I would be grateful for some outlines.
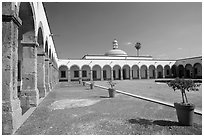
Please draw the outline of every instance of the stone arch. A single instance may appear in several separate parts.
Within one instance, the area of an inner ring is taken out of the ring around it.
[[[70,71],[71,81],[78,81],[80,77],[79,70],[80,72],[80,67],[77,65],[73,65],[70,67]]]
[[[121,80],[121,67],[118,65],[114,65],[113,68],[113,80]]]
[[[104,81],[105,80],[111,80],[111,72],[112,74],[111,70],[111,66],[109,65],[104,65],[103,70],[103,77],[102,75]]]
[[[154,65],[150,65],[149,68],[149,78],[151,79],[155,79],[156,78],[155,69],[156,69]]]
[[[185,78],[193,78],[193,68],[191,64],[186,64],[185,67]]]
[[[146,65],[142,65],[140,69],[141,77],[141,79],[147,79],[147,66]]]
[[[68,81],[68,67],[65,65],[61,65],[59,68],[59,82],[66,81]]]
[[[23,115],[31,106],[36,106],[39,102],[39,92],[37,88],[37,51],[36,49],[38,45],[35,32],[36,28],[35,27],[36,22],[34,9],[32,4],[28,2],[21,2],[19,6],[18,15],[22,22],[22,24],[18,29],[18,65],[17,69],[18,73],[17,72],[18,82],[18,96],[20,100],[21,104],[22,111]],[[28,96],[27,92],[30,92]],[[26,101],[29,104],[25,104]],[[31,94],[30,91],[31,91],[33,92]],[[29,95],[29,99],[28,98]]]
[[[91,67],[88,65],[84,65],[81,67],[82,75],[82,80],[85,81],[90,81],[91,77]]]
[[[177,77],[177,66],[175,65],[174,64],[171,68],[171,74],[172,76],[170,77],[175,78]]]
[[[163,69],[162,65],[158,65],[157,68],[157,78],[163,78]]]
[[[101,69],[100,65],[97,65],[97,64],[93,66],[92,69],[92,79],[96,81],[97,80],[101,80]]]
[[[183,78],[184,76],[184,66],[180,64],[179,66],[178,64],[178,76],[179,78]]]
[[[130,79],[130,66],[126,64],[126,66],[125,64],[122,68],[123,78],[124,80],[129,79]]]
[[[202,77],[202,65],[199,63],[195,63],[193,66],[194,74],[194,78],[196,78],[201,79]]]
[[[169,65],[165,65],[164,68],[164,77],[166,78],[170,78],[171,76],[171,70]]]
[[[133,65],[132,68],[132,78],[135,79],[139,79],[139,66],[137,65]]]

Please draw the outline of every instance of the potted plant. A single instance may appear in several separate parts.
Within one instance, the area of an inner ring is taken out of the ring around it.
[[[90,85],[90,89],[93,89],[94,85],[94,81],[91,81]]]
[[[174,107],[175,107],[177,113],[177,117],[180,124],[182,125],[191,126],[193,122],[193,117],[195,105],[191,103],[189,103],[187,98],[186,91],[198,91],[198,86],[199,88],[200,84],[195,84],[192,80],[188,80],[176,78],[176,79],[171,81],[168,83],[167,83],[169,87],[172,87],[174,91],[176,90],[180,90],[182,97],[182,102],[178,103],[174,103]]]
[[[117,84],[111,80],[109,81],[108,82],[108,83],[110,86],[109,90],[108,88],[109,94],[110,99],[111,98],[115,97],[115,92],[116,92],[114,88],[114,86]]]

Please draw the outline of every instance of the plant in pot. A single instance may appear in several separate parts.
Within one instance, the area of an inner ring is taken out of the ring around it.
[[[109,94],[110,99],[111,98],[115,97],[115,92],[116,92],[114,88],[114,86],[117,84],[111,80],[109,81],[108,82],[108,83],[110,86],[109,90],[108,88]]]
[[[200,84],[197,84],[192,81],[193,80],[188,80],[176,78],[176,79],[171,81],[167,83],[169,87],[173,88],[174,92],[175,90],[179,90],[181,92],[182,98],[182,102],[178,103],[174,103],[174,107],[175,107],[177,113],[177,117],[179,122],[181,125],[190,126],[193,124],[193,117],[195,105],[191,103],[189,103],[187,97],[186,92],[193,91],[198,91],[198,86],[199,88]]]
[[[93,89],[94,85],[94,81],[91,81],[90,84],[90,89]]]

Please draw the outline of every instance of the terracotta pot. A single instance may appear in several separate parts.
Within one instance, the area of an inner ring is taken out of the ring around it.
[[[188,104],[178,103],[174,103],[175,109],[176,107],[177,116],[178,120],[181,125],[190,126],[193,124],[193,118],[195,105],[193,104]]]
[[[115,89],[110,88],[108,89],[109,93],[109,97],[111,98],[115,97]]]
[[[94,84],[91,83],[90,85],[90,89],[93,89],[94,85]]]

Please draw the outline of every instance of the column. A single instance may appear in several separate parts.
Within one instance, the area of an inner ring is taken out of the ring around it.
[[[141,79],[141,70],[139,68],[138,73],[139,79]]]
[[[21,96],[25,96],[28,100],[29,104],[30,105],[26,107],[37,106],[39,102],[39,92],[37,88],[37,46],[38,46],[37,42],[32,42],[34,43],[29,42],[29,43],[22,41],[21,40],[21,44],[23,45],[23,71],[22,80],[23,84],[22,88],[22,92]]]
[[[113,70],[112,68],[110,72],[111,74],[111,80],[114,80],[113,75]]]
[[[123,69],[120,69],[121,76],[121,80],[123,80]]]
[[[49,82],[50,88],[52,91],[52,63],[50,59],[49,64]]]
[[[45,97],[46,93],[45,80],[45,53],[43,52],[39,53],[37,55],[37,87],[39,91],[39,97],[42,98],[40,97]]]
[[[103,74],[103,70],[101,70],[101,81],[104,81]]]
[[[49,58],[45,58],[45,83],[46,91],[49,92],[50,91],[49,78]]]
[[[129,72],[130,76],[130,80],[134,79],[132,77],[132,68],[130,68],[130,74]]]
[[[93,81],[93,73],[92,75],[93,71],[91,68],[90,73],[90,81]]]
[[[18,57],[17,53],[18,43],[17,41],[18,37],[18,28],[21,24],[21,20],[17,17],[14,15],[2,15],[2,132],[3,135],[7,134],[11,134],[20,126],[19,124],[21,119],[20,118],[22,114],[22,110],[20,106],[20,101],[17,95],[17,65]],[[12,3],[8,4],[8,1],[6,6],[9,8],[7,10],[11,9]],[[2,3],[2,6],[5,6],[4,3]],[[3,14],[4,10],[2,10],[2,14]]]
[[[68,71],[68,82],[72,81],[71,80],[71,73],[69,69]]]
[[[79,70],[79,84],[83,83],[82,82],[82,70]]]
[[[150,79],[149,74],[149,68],[147,68],[147,79]]]
[[[162,71],[163,75],[163,78],[165,78],[165,69],[163,67],[163,73]]]

